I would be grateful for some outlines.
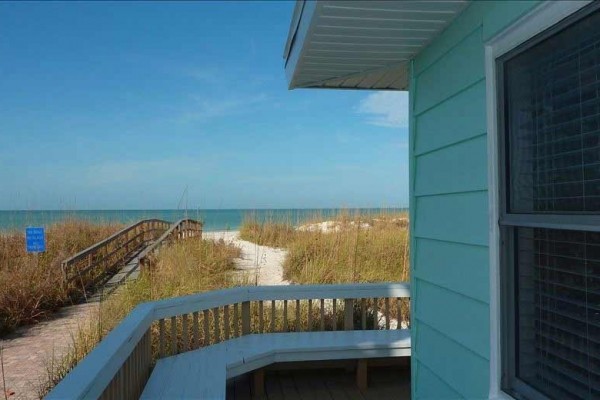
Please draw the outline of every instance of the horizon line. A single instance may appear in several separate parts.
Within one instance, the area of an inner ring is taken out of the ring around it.
[[[237,211],[235,210],[250,211],[277,210],[322,210],[345,209],[408,209],[408,206],[366,206],[352,207],[339,206],[335,207],[299,207],[295,208],[291,207],[280,207],[268,208],[264,207],[248,208],[189,208],[185,209],[165,208],[129,208],[115,209],[111,208],[85,209],[0,209],[0,212],[38,212],[42,211],[63,212],[92,211],[185,211]]]

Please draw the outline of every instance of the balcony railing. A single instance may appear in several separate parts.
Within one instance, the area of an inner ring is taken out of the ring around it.
[[[254,333],[302,331],[388,329],[395,325],[396,329],[406,328],[409,320],[410,285],[403,283],[383,283],[379,284],[266,286],[255,287],[251,286],[226,289],[142,304],[138,306],[84,359],[59,383],[47,398],[52,399],[73,399],[94,398],[121,399],[138,398],[147,382],[156,359],[192,350],[235,337]]]

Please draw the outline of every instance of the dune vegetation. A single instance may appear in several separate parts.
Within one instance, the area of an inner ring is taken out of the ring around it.
[[[276,221],[272,220],[266,221],[259,221],[256,217],[248,216],[244,220],[240,229],[240,238],[260,245],[275,247],[286,247],[296,236],[296,231],[292,223],[288,221]]]
[[[341,213],[324,221],[322,216],[316,216],[297,227],[286,221],[261,221],[250,217],[244,221],[240,231],[241,238],[262,245],[286,248],[288,252],[284,265],[284,278],[298,284],[319,283],[341,283],[362,282],[407,281],[409,277],[408,215],[404,213],[384,213],[373,215],[365,215],[346,213]]]
[[[66,288],[62,280],[61,261],[110,235],[123,227],[118,224],[96,224],[79,220],[67,220],[49,226],[46,231],[47,244],[45,253],[37,254],[28,254],[25,249],[25,238],[23,232],[0,233],[0,335],[10,332],[21,325],[34,323],[46,317],[60,307],[71,303],[78,294],[71,288]]]

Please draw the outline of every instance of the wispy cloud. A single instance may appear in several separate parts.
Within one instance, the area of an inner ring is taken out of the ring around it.
[[[378,126],[396,128],[408,128],[408,96],[407,92],[380,91],[370,94],[360,102],[357,108],[357,113],[367,115],[367,123]]]
[[[245,96],[238,96],[229,98],[213,99],[208,99],[201,97],[193,97],[194,104],[183,114],[181,119],[183,122],[198,121],[202,121],[250,112],[258,105],[268,100],[268,96],[262,92],[258,94]]]
[[[151,182],[156,180],[163,179],[168,181],[173,179],[194,177],[196,179],[208,170],[210,170],[210,162],[206,160],[202,160],[186,157],[177,157],[149,160],[115,160],[93,164],[81,170],[79,174],[90,185],[96,187],[108,187],[120,184],[131,184]]]
[[[197,67],[186,69],[184,71],[184,75],[204,83],[214,83],[219,81],[223,76],[222,70],[216,67],[210,67],[207,66],[203,67]]]

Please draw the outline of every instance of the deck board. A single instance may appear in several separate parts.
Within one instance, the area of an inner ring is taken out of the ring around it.
[[[410,372],[409,368],[401,366],[390,366],[386,367],[369,367],[369,389],[363,393],[355,386],[354,371],[349,371],[344,368],[335,368],[302,370],[266,371],[265,380],[266,395],[260,399],[272,400],[311,400],[315,399],[324,400],[378,400],[387,399],[410,400]],[[246,374],[232,379],[228,383],[227,400],[255,400],[259,399],[252,394],[251,387],[252,374]]]
[[[329,389],[331,396],[333,400],[352,400],[349,393],[353,390],[354,382],[351,376],[347,373],[345,374],[333,374],[329,375],[326,381],[327,388]]]
[[[276,379],[269,374],[265,378],[265,390],[267,399],[272,400],[284,400],[284,396],[282,388],[279,379]]]
[[[291,371],[281,371],[278,378],[279,379],[283,394],[283,399],[294,400],[301,400],[302,398],[300,395],[292,374]]]
[[[322,399],[327,400],[331,400],[331,396],[327,388],[324,383],[320,380],[312,379],[309,375],[305,374],[292,374],[297,387],[299,388],[300,395],[303,400]]]
[[[236,399],[241,400],[250,400],[252,399],[251,390],[251,379],[245,379],[247,380],[239,379],[235,379],[235,389]]]

